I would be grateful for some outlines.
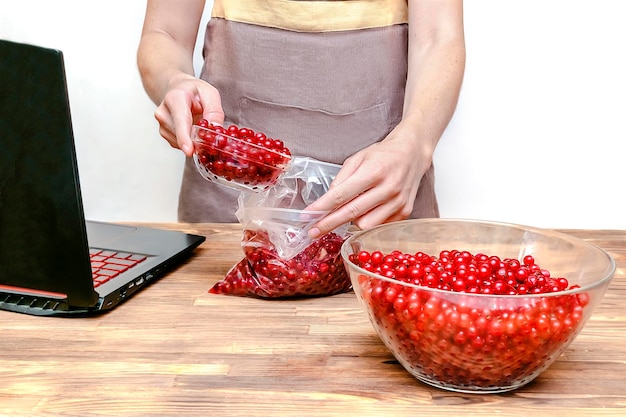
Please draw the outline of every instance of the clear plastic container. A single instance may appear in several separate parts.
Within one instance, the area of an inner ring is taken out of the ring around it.
[[[265,146],[266,141],[276,141],[266,138],[261,140],[247,137],[243,134],[236,137],[225,128],[219,126],[213,127],[202,127],[195,124],[192,128],[192,138],[195,148],[193,159],[199,172],[206,180],[243,191],[263,191],[275,185],[288,168],[291,160],[291,156],[288,150],[278,151]]]

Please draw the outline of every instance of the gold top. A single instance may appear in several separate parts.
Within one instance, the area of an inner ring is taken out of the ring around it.
[[[362,29],[394,25],[408,22],[408,6],[406,0],[215,0],[211,17],[222,18],[227,20],[302,32],[323,32]]]

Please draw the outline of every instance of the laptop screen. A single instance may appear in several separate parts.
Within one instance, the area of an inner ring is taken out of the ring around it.
[[[65,294],[72,305],[92,305],[99,299],[92,286],[83,210],[78,179],[78,173],[62,55],[60,51],[0,40],[0,161],[0,285],[12,287],[30,288],[57,294]]]

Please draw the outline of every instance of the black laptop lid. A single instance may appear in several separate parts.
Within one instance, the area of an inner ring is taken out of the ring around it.
[[[69,303],[76,306],[90,306],[97,302],[98,296],[93,289],[83,210],[78,179],[78,173],[62,55],[60,51],[0,40],[0,286],[42,290],[52,293],[66,295]]]

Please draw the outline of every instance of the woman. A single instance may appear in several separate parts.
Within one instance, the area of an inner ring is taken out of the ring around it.
[[[138,65],[146,92],[158,106],[155,115],[160,125],[160,133],[173,147],[181,149],[187,157],[194,154],[189,132],[194,121],[202,117],[214,123],[245,126],[283,140],[294,154],[344,165],[328,192],[308,209],[332,211],[310,231],[315,238],[349,221],[362,228],[411,217],[437,217],[439,213],[435,194],[432,160],[435,148],[455,110],[465,68],[465,51],[462,0],[215,0],[205,34],[204,63],[199,79],[194,76],[193,51],[205,4],[204,0],[149,0],[138,55]],[[179,220],[187,222],[234,222],[237,192],[206,181],[198,174],[191,159],[187,158],[179,204]]]

